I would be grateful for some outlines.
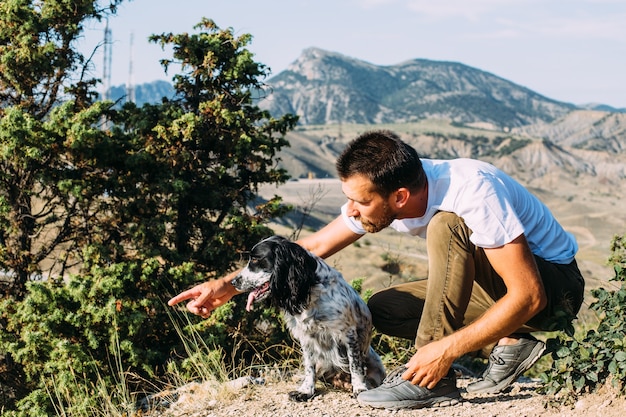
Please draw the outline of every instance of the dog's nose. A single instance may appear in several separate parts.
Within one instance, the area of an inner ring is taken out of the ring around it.
[[[241,277],[240,275],[236,275],[230,282],[233,287],[237,288],[239,284]]]

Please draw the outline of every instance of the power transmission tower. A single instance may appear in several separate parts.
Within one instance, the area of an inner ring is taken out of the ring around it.
[[[133,69],[133,47],[134,35],[131,31],[130,38],[130,42],[129,65],[129,75],[127,85],[127,102],[135,102],[135,91]]]
[[[111,77],[112,51],[112,34],[109,25],[108,19],[106,19],[106,23],[104,33],[104,40],[103,44],[104,50],[103,66],[102,95],[103,100],[107,100],[110,99]]]

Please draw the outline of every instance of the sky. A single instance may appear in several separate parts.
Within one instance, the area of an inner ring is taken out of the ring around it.
[[[232,28],[235,35],[250,34],[254,37],[248,47],[257,62],[269,67],[272,75],[277,75],[297,59],[306,48],[315,47],[379,65],[392,65],[415,59],[457,62],[494,74],[552,99],[575,104],[599,103],[619,108],[626,107],[626,0],[177,0],[128,0],[107,20],[112,37],[111,85],[139,84],[156,80],[171,80],[173,73],[165,74],[158,60],[172,56],[147,39],[152,34],[194,32],[193,27],[204,17],[211,19],[222,29]],[[103,40],[105,21],[89,23],[78,49],[87,55]],[[98,48],[93,56],[94,74],[101,79],[104,65],[103,48]]]

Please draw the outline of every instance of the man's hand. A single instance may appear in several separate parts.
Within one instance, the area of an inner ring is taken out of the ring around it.
[[[446,376],[453,362],[457,358],[446,355],[447,350],[446,347],[448,341],[445,338],[441,340],[432,342],[424,346],[419,348],[406,365],[407,369],[403,374],[402,378],[409,381],[413,384],[428,388],[433,389],[440,380]]]
[[[186,306],[191,313],[207,318],[213,310],[229,301],[237,292],[230,283],[230,280],[222,279],[207,281],[179,294],[168,301],[168,305],[173,306],[185,300],[190,300]]]

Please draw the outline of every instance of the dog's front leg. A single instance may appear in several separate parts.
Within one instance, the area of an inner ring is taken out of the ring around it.
[[[350,370],[353,395],[356,397],[359,393],[368,389],[366,382],[365,369],[365,361],[363,355],[363,348],[364,340],[360,337],[356,329],[352,328],[348,330],[346,344]]]
[[[301,341],[301,345],[303,356],[304,371],[305,371],[304,379],[297,391],[291,391],[288,397],[292,400],[302,402],[309,400],[315,395],[316,372],[315,365],[312,353],[313,349],[304,342]]]

